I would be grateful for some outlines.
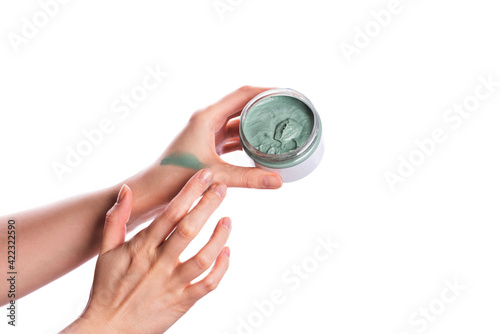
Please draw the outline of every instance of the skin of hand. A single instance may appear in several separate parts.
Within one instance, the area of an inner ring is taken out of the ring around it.
[[[125,182],[130,185],[135,194],[139,193],[133,187],[137,185],[140,194],[148,194],[135,200],[132,217],[136,217],[135,211],[145,216],[141,221],[156,215],[158,211],[163,209],[164,203],[168,203],[196,171],[191,169],[178,166],[165,166],[160,164],[162,158],[179,152],[192,154],[204,165],[214,171],[215,181],[223,183],[230,187],[258,188],[263,189],[274,189],[282,187],[282,179],[278,174],[253,167],[242,167],[229,164],[222,160],[220,155],[242,149],[239,137],[239,115],[246,104],[257,95],[269,89],[257,87],[244,86],[226,96],[216,103],[194,113],[186,126],[159,158],[148,168]],[[132,227],[135,220],[131,219]],[[165,189],[170,189],[166,194]],[[147,191],[142,188],[147,187]]]
[[[131,214],[126,226],[129,231],[138,225],[157,216],[198,170],[172,165],[160,165],[161,160],[172,153],[183,152],[192,154],[214,173],[214,182],[223,183],[230,187],[279,188],[282,184],[280,175],[256,168],[247,168],[231,165],[223,161],[219,155],[241,149],[239,141],[239,123],[238,116],[248,101],[268,88],[244,86],[223,98],[218,102],[194,114],[184,129],[153,164],[123,182],[107,188],[30,210],[5,216],[0,218],[0,230],[6,230],[9,219],[16,220],[16,235],[23,235],[16,240],[16,249],[23,254],[16,258],[16,271],[22,274],[23,278],[16,283],[16,300],[54,280],[79,266],[97,254],[102,243],[103,225],[107,210],[112,206],[123,184],[126,183],[134,193]],[[7,233],[0,233],[0,257],[7,258]],[[0,279],[0,291],[9,291],[8,281]],[[4,305],[10,301],[6,294],[0,294],[0,305]]]
[[[104,227],[102,245],[96,266],[94,281],[89,302],[85,311],[78,319],[65,329],[62,333],[164,333],[201,298],[216,288],[227,270],[229,263],[229,248],[224,246],[230,234],[231,222],[230,218],[222,218],[218,223],[212,236],[205,246],[193,257],[181,263],[178,257],[198,233],[210,216],[222,201],[226,193],[226,185],[213,181],[213,172],[209,169],[204,169],[195,174],[159,216],[146,228],[125,243],[126,223],[130,216],[132,205],[132,191],[125,184],[121,189],[116,204],[109,210]],[[207,270],[213,263],[213,267],[206,277],[196,283],[190,283]],[[190,207],[202,194],[203,196],[196,206],[189,212]]]

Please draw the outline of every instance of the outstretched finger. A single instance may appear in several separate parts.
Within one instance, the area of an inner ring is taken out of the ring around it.
[[[178,272],[178,278],[182,283],[187,284],[210,268],[223,248],[229,237],[231,226],[231,220],[227,217],[220,220],[216,227],[212,236],[205,246],[193,257],[183,263],[177,268]]]
[[[191,241],[196,237],[208,219],[220,204],[225,196],[227,188],[224,184],[214,184],[208,189],[199,202],[179,223],[176,228],[167,239],[160,248],[160,258],[163,258],[164,263],[172,260],[177,261],[178,258]]]
[[[240,133],[239,129],[240,125],[240,118],[233,118],[228,121],[226,125],[226,138],[230,139],[239,137],[239,133]]]
[[[209,169],[204,169],[197,172],[186,184],[174,199],[169,204],[163,213],[154,220],[146,230],[146,237],[149,243],[156,247],[157,247],[164,242],[166,237],[169,235],[188,212],[193,204],[206,190],[212,181],[214,176],[213,172]]]
[[[214,266],[208,275],[202,280],[193,284],[192,284],[185,288],[184,292],[187,300],[192,304],[197,303],[195,302],[206,295],[210,292],[216,289],[223,277],[227,271],[229,264],[230,251],[228,247],[225,247],[218,256]]]
[[[220,148],[227,142],[237,139],[239,140],[239,133],[240,119],[241,118],[238,117],[229,119],[226,124],[221,127],[216,134],[215,141],[216,146]]]
[[[225,167],[227,170],[224,181],[228,187],[256,188],[263,189],[276,189],[281,187],[283,182],[279,174],[267,171],[263,169],[254,167],[241,167],[227,164]]]
[[[225,143],[222,147],[218,149],[218,154],[221,155],[233,152],[235,151],[242,150],[242,146],[241,143],[239,139],[236,139],[236,140],[228,142]]]

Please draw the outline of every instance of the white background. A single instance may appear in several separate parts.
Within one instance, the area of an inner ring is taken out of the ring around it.
[[[353,44],[357,26],[361,29],[373,19],[369,13],[387,8],[389,1],[298,1],[232,0],[234,9],[220,18],[211,1],[70,1],[16,54],[6,34],[21,32],[23,16],[30,19],[41,7],[35,0],[1,2],[0,9],[0,153],[0,214],[12,213],[118,183],[155,160],[184,125],[191,114],[244,84],[295,88],[313,101],[323,120],[326,151],[322,165],[307,178],[274,191],[230,189],[226,200],[212,217],[192,251],[206,241],[218,218],[227,215],[233,219],[233,232],[228,244],[232,250],[230,269],[217,290],[201,301],[171,329],[171,333],[383,333],[420,332],[408,322],[413,313],[438,300],[448,278],[467,287],[426,329],[426,333],[491,333],[500,331],[500,272],[498,268],[499,198],[500,88],[455,130],[441,118],[447,109],[474,93],[480,75],[500,80],[499,7],[491,0],[457,1],[401,0],[402,11],[348,63],[340,48],[342,42]],[[8,328],[5,307],[0,310],[0,333],[55,333],[76,318],[86,304],[96,259],[18,302],[18,328]],[[73,147],[106,116],[116,120],[116,127],[72,173],[59,182],[50,164],[64,159],[67,145]],[[398,156],[408,157],[416,148],[415,141],[428,138],[436,127],[444,129],[448,139],[392,193],[383,173],[398,169]],[[114,100],[142,81],[146,66],[158,66],[170,73],[164,83],[122,121],[109,108]],[[316,238],[329,236],[342,245],[293,291],[281,277],[293,266],[309,258],[318,244]],[[257,310],[253,302],[268,299],[274,288],[286,292],[286,300],[253,331],[238,331],[238,318],[246,319]],[[226,157],[234,161],[245,161],[241,153]]]

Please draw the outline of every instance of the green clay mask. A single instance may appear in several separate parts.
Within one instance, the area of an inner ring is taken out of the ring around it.
[[[303,102],[295,98],[287,96],[272,96],[264,99],[255,104],[248,112],[245,122],[243,126],[243,131],[249,143],[256,149],[261,152],[274,155],[287,153],[301,147],[309,138],[313,130],[314,117],[310,108]]]
[[[162,159],[160,165],[174,165],[187,168],[196,170],[200,170],[206,167],[204,164],[200,162],[196,156],[190,153],[179,152],[175,152]]]

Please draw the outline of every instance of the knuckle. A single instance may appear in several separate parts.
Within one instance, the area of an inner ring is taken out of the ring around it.
[[[251,170],[247,170],[242,173],[241,180],[242,185],[247,188],[253,188],[254,186],[253,177],[252,177],[253,175]]]
[[[140,256],[148,255],[152,255],[150,253],[153,249],[149,243],[148,242],[148,236],[147,238],[148,230],[144,229],[140,231],[129,241],[131,249],[132,254]]]
[[[176,222],[182,218],[182,212],[181,208],[175,205],[170,205],[166,210],[164,216],[167,221],[172,222]]]
[[[198,205],[201,210],[201,211],[213,213],[221,203],[224,200],[216,194],[214,189],[210,190],[212,191],[206,193]]]
[[[186,223],[181,224],[177,227],[179,234],[179,235],[181,238],[189,240],[194,239],[194,238],[196,235],[196,229],[190,224],[186,222]]]
[[[189,122],[191,123],[195,123],[199,122],[200,118],[204,117],[203,116],[203,111],[200,110],[195,112],[191,115]]]
[[[203,254],[199,254],[195,256],[194,260],[196,265],[199,269],[204,270],[208,269],[210,267],[211,263],[210,259],[205,255]]]
[[[204,282],[204,286],[207,293],[215,290],[218,286],[218,281],[215,280],[215,279],[208,277],[207,277]]]
[[[252,87],[249,85],[243,85],[245,86],[241,86],[238,90],[240,92],[246,94],[250,93],[252,91]]]
[[[201,111],[199,110],[195,112],[191,115],[190,120],[190,121],[194,121],[198,119],[200,115]]]
[[[216,104],[210,104],[201,112],[203,116],[204,117],[208,117],[213,111],[217,109],[217,108]]]

